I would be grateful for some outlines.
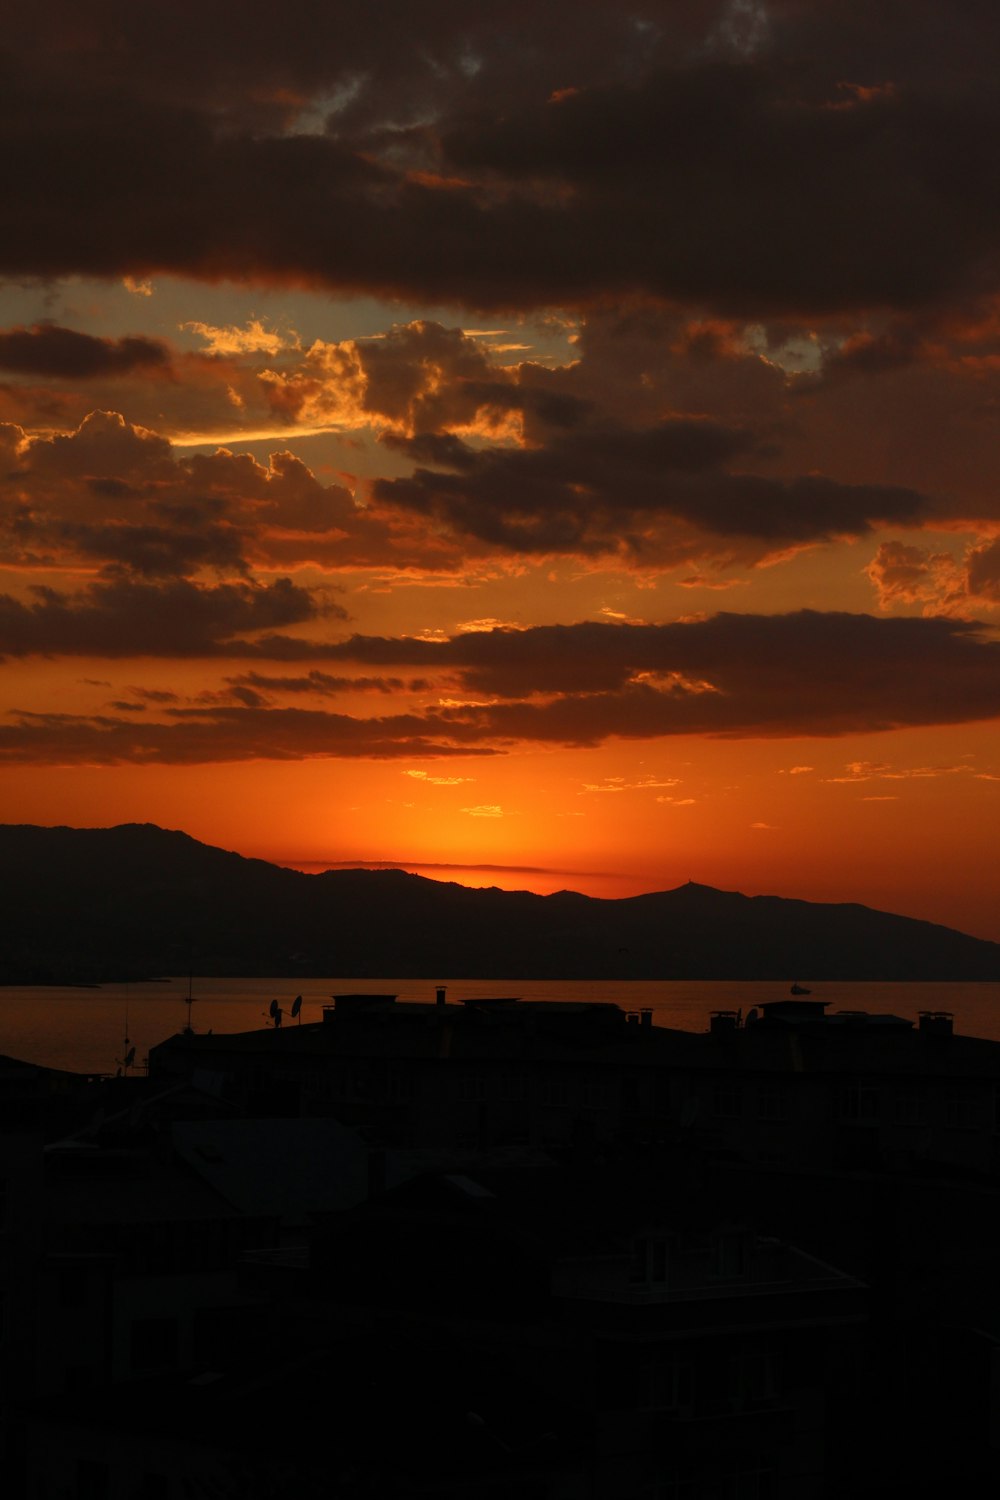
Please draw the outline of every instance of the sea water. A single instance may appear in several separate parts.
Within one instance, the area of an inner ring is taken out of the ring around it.
[[[515,996],[524,1000],[612,1002],[627,1010],[652,1009],[656,1025],[704,1032],[714,1010],[741,1010],[744,1015],[754,1006],[788,997],[790,985],[766,981],[639,981],[481,980],[443,976],[433,980],[326,978],[182,978],[95,987],[0,987],[0,1053],[36,1064],[82,1072],[114,1073],[133,1046],[138,1071],[152,1046],[183,1029],[188,1020],[187,994],[191,991],[190,1021],[196,1032],[239,1032],[267,1026],[272,999],[283,1009],[283,1025],[296,1025],[289,1015],[295,996],[302,994],[301,1022],[316,1022],[335,993],[389,993],[404,1001],[433,1001],[438,984],[446,985],[448,1003],[468,998]],[[849,1010],[889,1013],[915,1021],[921,1011],[952,1011],[956,1032],[1000,1040],[1000,983],[827,982],[810,985],[811,999],[827,1001],[828,1011]]]

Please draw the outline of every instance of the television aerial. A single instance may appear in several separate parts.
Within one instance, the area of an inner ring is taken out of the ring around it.
[[[191,1008],[195,1000],[192,993],[193,983],[193,975],[189,974],[189,984],[188,993],[185,1002],[187,1009],[187,1019],[183,1034],[186,1035],[193,1035],[193,1028],[191,1018]]]
[[[129,987],[127,981],[125,987],[125,1009],[123,1047],[123,1059],[115,1059],[116,1067],[116,1076],[127,1076],[130,1068],[134,1065],[136,1048],[130,1043],[129,1030]]]
[[[135,1060],[136,1048],[132,1044],[126,1053],[122,1066],[126,1073],[134,1064]]]
[[[125,1052],[124,1058],[120,1060],[116,1058],[116,1076],[120,1077],[128,1075],[129,1071],[134,1065],[135,1061],[136,1049],[134,1045],[130,1045]],[[127,1036],[124,1041],[129,1042]]]

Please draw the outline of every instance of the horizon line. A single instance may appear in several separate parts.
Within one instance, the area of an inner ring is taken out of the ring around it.
[[[567,870],[557,868],[489,863],[434,862],[418,860],[370,859],[337,860],[273,858],[272,862],[282,865],[308,866],[319,869],[356,869],[447,870],[481,873],[493,872],[509,874],[588,879],[618,879],[629,878],[616,872]]]

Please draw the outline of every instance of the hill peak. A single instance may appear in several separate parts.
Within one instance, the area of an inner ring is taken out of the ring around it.
[[[548,896],[439,882],[400,870],[338,870],[309,875],[199,842],[184,832],[136,822],[103,829],[0,825],[0,885],[9,937],[0,960],[0,981],[22,983],[178,973],[433,978],[452,976],[522,979],[875,979],[1000,980],[1000,946],[934,925],[852,904],[829,905],[773,896],[751,897],[692,881],[673,889],[614,901],[567,891]]]

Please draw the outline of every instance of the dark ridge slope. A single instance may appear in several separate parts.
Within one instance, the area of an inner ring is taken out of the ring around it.
[[[0,950],[0,982],[79,982],[159,974],[408,977],[585,978],[1000,980],[1000,946],[946,928],[852,904],[830,905],[771,897],[749,897],[693,884],[623,900],[598,900],[567,891],[548,896],[468,888],[393,871],[349,870],[307,875],[202,844],[183,833],[146,825],[85,829],[0,825],[0,885],[4,914]]]

